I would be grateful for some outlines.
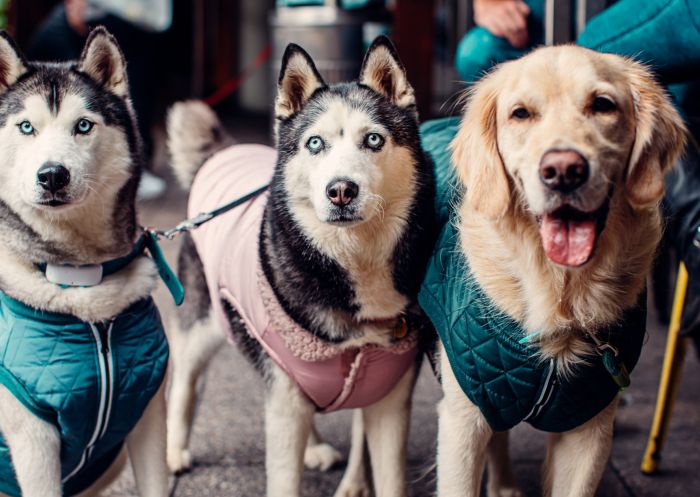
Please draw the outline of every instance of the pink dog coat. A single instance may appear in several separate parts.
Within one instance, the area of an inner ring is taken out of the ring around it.
[[[329,412],[344,408],[367,407],[386,396],[414,363],[417,353],[417,343],[415,331],[388,347],[370,344],[361,347],[345,348],[323,341],[294,322],[281,307],[261,268],[258,249],[258,240],[264,210],[268,196],[266,192],[214,219],[192,232],[196,247],[203,264],[214,310],[221,324],[231,337],[231,330],[220,299],[228,301],[240,315],[250,335],[256,339],[275,362],[293,379],[320,411]],[[235,145],[217,154],[202,166],[192,185],[188,209],[189,217],[215,209],[270,182],[276,161],[276,152],[272,148],[259,145]]]

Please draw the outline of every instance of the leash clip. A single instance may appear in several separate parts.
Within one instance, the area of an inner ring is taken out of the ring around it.
[[[614,357],[618,357],[619,353],[618,349],[610,344],[611,343],[602,343],[597,345],[597,348],[601,354],[606,350],[611,350],[614,355]]]
[[[173,240],[178,234],[191,231],[210,220],[214,217],[211,211],[199,214],[193,218],[183,221],[174,227],[166,231],[155,231],[156,235],[161,236],[169,240]]]

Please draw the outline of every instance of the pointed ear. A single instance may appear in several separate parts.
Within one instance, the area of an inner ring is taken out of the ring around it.
[[[470,92],[459,130],[450,145],[452,152],[452,163],[466,188],[465,199],[469,207],[489,219],[498,219],[506,213],[511,201],[511,189],[509,180],[497,146],[497,89],[499,85],[493,82],[499,72],[495,71],[475,85]]]
[[[403,108],[416,108],[416,103],[414,91],[407,79],[405,69],[399,58],[393,43],[385,36],[378,36],[369,48],[365,56],[360,75],[360,82],[381,94],[385,96],[397,106]]]
[[[642,208],[656,205],[661,199],[664,193],[664,176],[674,165],[685,147],[687,132],[684,122],[665,92],[643,65],[632,61],[627,61],[627,71],[634,103],[636,126],[635,142],[630,156],[625,187],[628,200],[633,207]]]
[[[0,32],[0,92],[4,92],[20,78],[27,70],[27,61],[19,50],[13,39],[4,30]]]
[[[104,28],[104,27],[100,26],[92,30],[87,40],[76,69],[85,74],[105,89],[121,97],[126,97],[128,93],[128,80],[126,72],[126,61],[114,37]]]
[[[275,101],[275,115],[278,120],[287,118],[300,111],[311,97],[315,91],[326,86],[311,58],[302,48],[295,44],[288,44],[283,57],[281,70],[278,82],[278,91]]]

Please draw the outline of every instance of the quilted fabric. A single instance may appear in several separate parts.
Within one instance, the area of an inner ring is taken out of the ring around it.
[[[103,352],[111,357],[109,391],[101,379],[99,360],[101,351],[91,326],[72,316],[39,311],[28,307],[0,292],[0,383],[10,390],[32,413],[57,426],[61,437],[61,464],[65,496],[73,495],[87,488],[108,468],[118,454],[127,435],[133,428],[164,379],[168,358],[168,345],[158,311],[152,299],[145,299],[133,305],[114,319],[108,349]],[[0,492],[19,497],[19,492],[6,443],[0,434]],[[106,426],[98,435],[92,447],[87,449],[96,430],[101,399],[103,403]],[[66,479],[80,464],[85,456],[86,463],[80,471]],[[101,323],[105,331],[108,325]]]
[[[431,157],[435,166],[436,193],[435,202],[437,216],[440,226],[444,225],[450,217],[461,196],[461,184],[451,166],[451,152],[448,146],[459,128],[460,117],[449,117],[441,119],[431,120],[422,124],[420,128],[422,147]]]
[[[519,342],[526,334],[518,323],[497,309],[471,276],[467,261],[462,252],[450,212],[461,194],[450,166],[450,157],[443,147],[451,141],[457,128],[457,119],[448,119],[427,124],[422,127],[422,143],[435,162],[439,196],[437,206],[441,222],[445,223],[432,257],[419,296],[419,302],[433,323],[445,347],[450,364],[463,391],[480,409],[494,431],[506,430],[524,421],[543,431],[561,432],[570,430],[589,420],[609,404],[618,392],[618,387],[603,365],[601,358],[596,355],[580,366],[569,381],[557,376],[555,363],[537,360],[534,347]],[[627,312],[620,324],[598,333],[617,348],[627,368],[631,372],[639,357],[645,333],[646,310],[644,305],[639,305]],[[643,295],[641,302],[647,302]]]

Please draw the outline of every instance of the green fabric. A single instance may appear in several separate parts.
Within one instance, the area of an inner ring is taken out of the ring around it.
[[[700,79],[700,2],[696,0],[621,0],[590,20],[577,42],[582,46],[605,52],[629,56],[648,64],[667,82],[682,82]]]
[[[471,29],[462,39],[457,46],[455,58],[455,68],[464,82],[470,84],[477,81],[496,64],[517,58],[525,54],[533,48],[544,43],[544,0],[524,0],[530,8],[530,14],[528,18],[529,45],[523,50],[514,48],[505,38],[497,37],[483,27],[478,26]]]
[[[421,125],[420,130],[422,147],[431,157],[435,166],[436,200],[436,213],[441,227],[447,222],[461,194],[461,185],[451,165],[451,153],[449,145],[458,129],[460,121],[459,116],[427,121]]]
[[[434,325],[446,349],[450,363],[464,392],[480,409],[493,429],[497,431],[508,429],[523,421],[527,421],[540,430],[556,432],[567,431],[589,420],[610,403],[619,390],[599,356],[589,358],[588,364],[577,368],[571,380],[565,381],[554,374],[554,363],[540,363],[534,356],[535,349],[519,341],[526,335],[518,323],[499,312],[471,277],[467,262],[463,255],[453,223],[455,206],[461,197],[461,189],[451,166],[447,147],[457,131],[458,117],[426,122],[421,127],[422,145],[434,161],[436,178],[436,209],[442,232],[433,253],[419,296],[419,302]],[[641,305],[628,312],[619,325],[599,332],[600,336],[620,349],[622,359],[628,371],[632,371],[638,360],[645,332],[646,308]]]
[[[35,415],[56,425],[61,437],[61,467],[64,480],[79,464],[85,453],[87,462],[82,470],[64,482],[64,496],[75,495],[89,486],[108,468],[118,454],[127,435],[133,428],[164,379],[168,358],[168,346],[159,314],[151,297],[136,303],[113,320],[108,350],[99,347],[95,333],[99,327],[104,334],[100,339],[106,341],[108,323],[96,323],[94,328],[72,316],[35,310],[0,292],[0,383],[7,388]],[[0,434],[0,491],[14,497],[20,496],[6,443]],[[98,413],[103,390],[106,427],[90,450],[86,450],[98,427]],[[108,356],[111,360],[110,375],[111,395],[107,395],[100,371],[100,359],[104,358],[103,364],[108,365]]]
[[[539,430],[554,432],[568,431],[588,421],[608,405],[619,392],[618,386],[606,369],[600,356],[588,357],[587,364],[575,367],[570,380],[557,375],[554,361],[542,362],[535,356],[536,348],[519,342],[527,335],[519,324],[496,308],[471,276],[467,262],[460,249],[458,236],[452,222],[448,222],[442,232],[430,263],[419,297],[419,303],[433,323],[445,348],[450,364],[463,391],[480,410],[494,431],[508,430],[524,420]],[[622,323],[600,333],[606,342],[614,344],[620,351],[625,366],[631,372],[638,360],[645,334],[646,307],[638,306],[626,314]]]

